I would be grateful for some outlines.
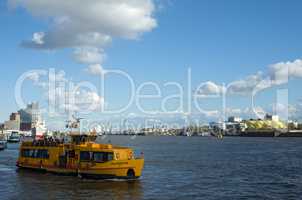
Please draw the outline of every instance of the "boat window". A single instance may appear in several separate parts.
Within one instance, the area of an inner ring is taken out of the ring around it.
[[[42,158],[48,159],[49,157],[49,155],[48,150],[42,150]]]
[[[108,153],[108,161],[109,161],[113,160],[113,156],[114,158],[113,153]]]
[[[113,160],[113,153],[109,152],[94,152],[93,155],[93,161],[98,162],[105,162]]]
[[[49,157],[49,155],[48,150],[42,150],[44,149],[38,150],[28,149],[24,149],[21,151],[21,155],[22,157],[33,158],[39,158],[48,159]]]
[[[36,150],[32,149],[31,151],[30,149],[30,154],[32,158],[35,158],[36,156]]]
[[[42,158],[42,150],[37,150],[36,158]]]
[[[36,157],[36,158],[40,158],[47,159],[49,158],[48,150],[44,149],[39,149],[41,150],[37,150]]]
[[[31,157],[31,154],[29,153],[31,153],[29,149],[23,149],[21,152],[22,157]]]
[[[91,159],[91,157],[90,152],[86,151],[81,151],[80,154],[80,161],[90,161]]]

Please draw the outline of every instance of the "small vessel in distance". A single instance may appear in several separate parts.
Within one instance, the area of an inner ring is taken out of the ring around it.
[[[20,141],[20,136],[18,131],[12,131],[10,135],[9,136],[7,141],[10,143],[19,143]]]
[[[26,168],[61,174],[78,176],[86,178],[107,179],[115,178],[130,179],[135,179],[141,176],[144,163],[144,158],[135,158],[133,150],[127,147],[115,146],[111,144],[102,144],[94,143],[97,137],[96,133],[82,134],[75,132],[70,132],[71,142],[65,143],[57,139],[45,138],[40,140],[26,141],[22,142],[20,148],[19,157],[16,165],[20,168]],[[79,119],[71,124],[71,128],[79,128]]]
[[[0,135],[0,150],[3,150],[7,148],[7,142],[4,135]]]

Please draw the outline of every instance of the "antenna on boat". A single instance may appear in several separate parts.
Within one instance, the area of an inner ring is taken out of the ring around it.
[[[80,128],[80,123],[83,118],[76,117],[76,116],[74,113],[72,116],[72,120],[67,120],[66,128],[69,128],[71,131],[71,133],[73,129],[77,129]]]

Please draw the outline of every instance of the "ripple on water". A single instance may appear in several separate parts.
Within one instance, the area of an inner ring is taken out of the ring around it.
[[[20,196],[26,194],[26,199],[89,199],[93,198],[100,199],[191,199],[299,199],[302,195],[302,153],[301,139],[251,138],[228,138],[218,141],[212,138],[164,137],[137,137],[133,140],[128,137],[118,137],[114,136],[109,139],[116,144],[135,147],[138,152],[143,151],[145,156],[145,167],[141,179],[137,181],[128,181],[116,179],[110,180],[89,180],[76,177],[67,177],[50,174],[44,174],[27,171],[16,171],[15,162],[18,155],[18,145],[9,145],[7,150],[0,152],[0,183],[1,199],[16,199]]]
[[[13,171],[15,170],[15,168],[11,166],[5,165],[0,164],[0,172],[4,172]]]

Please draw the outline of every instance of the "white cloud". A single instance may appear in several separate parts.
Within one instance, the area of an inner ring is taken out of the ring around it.
[[[197,89],[198,90],[197,93],[200,97],[216,97],[222,94],[225,89],[224,88],[224,87],[217,84],[213,82],[209,81],[200,85]]]
[[[229,86],[227,90],[228,94],[239,94],[243,95],[252,94],[253,92],[257,92],[262,90],[268,88],[275,86],[284,84],[288,82],[289,78],[294,77],[298,78],[302,78],[302,60],[299,60],[299,59],[292,62],[280,62],[269,66],[269,68],[268,73],[259,72],[253,75],[248,76],[245,78],[241,80],[232,82]]]
[[[226,108],[226,111],[225,111],[228,116],[232,116],[234,115],[238,116],[236,115],[241,115],[242,111],[240,108]]]
[[[262,107],[258,106],[254,108],[249,107],[243,108],[234,108],[228,107],[224,110],[212,110],[199,112],[206,118],[211,119],[215,118],[218,119],[227,119],[227,117],[232,116],[236,116],[240,117],[244,119],[257,118],[263,118],[267,112],[262,108]]]
[[[258,118],[263,119],[267,113],[263,108],[259,106],[255,106],[254,108],[250,107],[245,107],[247,108],[243,109],[242,108],[241,117],[245,119],[254,118]]]
[[[84,86],[79,88],[80,84],[74,83],[67,79],[63,70],[56,72],[53,80],[54,82],[48,82],[48,80],[42,81],[39,79],[38,74],[34,73],[30,74],[31,80],[37,80],[39,84],[36,84],[43,88],[43,95],[45,100],[46,100],[51,111],[50,116],[58,116],[68,114],[73,114],[73,112],[77,112],[80,114],[87,114],[94,111],[102,111],[105,105],[104,97],[97,94],[96,88],[92,87],[87,87]],[[50,83],[52,87],[47,87],[43,87],[44,85],[48,86],[49,83]]]
[[[252,94],[255,91],[264,90],[262,89],[268,88],[271,86],[271,82],[266,78],[264,76],[262,72],[261,72],[256,73],[256,74],[248,76],[245,78],[241,80],[235,81],[229,84],[227,90],[227,94],[244,95]]]
[[[34,32],[32,40],[28,40],[21,43],[24,47],[40,49],[82,48],[87,47],[104,48],[115,37],[129,39],[137,39],[140,35],[153,29],[157,26],[157,22],[153,16],[155,8],[153,0],[91,0],[83,2],[82,0],[65,1],[59,0],[8,0],[9,4],[15,7],[19,6],[23,7],[34,16],[50,19],[51,23],[48,31]],[[89,55],[89,64],[93,56]],[[80,63],[86,60],[80,59]]]
[[[67,82],[68,81],[66,77],[65,76],[65,71],[61,70],[55,74],[55,80],[58,82]]]
[[[104,98],[98,95],[98,93],[94,91],[90,91],[82,89],[76,91],[72,90],[68,90],[67,88],[61,87],[56,87],[54,96],[52,97],[51,102],[55,102],[55,109],[57,113],[63,113],[63,114],[75,112],[86,114],[90,112],[97,111],[101,111],[105,104]]]
[[[294,108],[294,115],[295,119],[299,119],[302,123],[302,99],[295,107],[294,105],[295,110]]]
[[[215,97],[219,96],[223,94],[223,92],[226,92],[226,95],[246,95],[254,93],[252,92],[257,92],[264,89],[268,88],[272,86],[272,82],[268,78],[264,76],[262,72],[258,72],[258,73],[246,77],[246,78],[236,81],[232,82],[229,84],[225,86],[217,84],[211,81],[205,82],[207,83],[202,84],[198,91],[198,94],[202,97]]]
[[[104,106],[104,98],[100,96],[95,92],[91,91],[80,90],[75,96],[75,103],[76,104],[72,105],[78,109],[77,111],[94,111],[101,110]]]
[[[293,106],[280,103],[275,103],[273,104],[272,105],[272,113],[277,115],[282,119],[286,120],[290,117],[290,113],[296,112],[295,111]]]
[[[244,118],[242,119],[247,119],[254,118],[252,119],[258,118],[263,119],[267,113],[270,114],[278,115],[282,120],[295,119],[301,119],[302,113],[302,107],[297,104],[295,105],[291,105],[289,104],[287,105],[279,103],[275,103],[267,106],[265,110],[264,108],[259,106],[255,106],[254,108],[250,107],[244,108],[246,109],[234,108],[226,108],[226,112],[225,112],[227,116],[238,116]]]
[[[274,64],[269,67],[269,75],[272,81],[277,85],[287,83],[289,78],[294,77],[298,78],[302,78],[302,60],[298,59],[292,62],[288,61],[289,62],[281,62]]]
[[[219,117],[221,113],[217,110],[212,110],[208,111],[203,111],[200,113],[206,116],[204,117],[211,118],[218,118]]]
[[[37,44],[38,45],[43,45],[44,43],[44,39],[45,33],[43,32],[37,32],[33,34],[32,42]]]
[[[136,113],[130,113],[126,115],[126,118],[135,118],[140,116]]]
[[[232,82],[229,86],[227,90],[228,94],[240,94],[245,95],[260,91],[264,89],[279,85],[281,85],[287,83],[290,78],[293,77],[298,78],[302,78],[302,60],[296,59],[298,60],[296,60],[292,62],[288,61],[289,62],[280,62],[269,66],[269,68],[268,73],[259,72],[253,75],[248,76],[245,78],[241,80]]]
[[[220,114],[219,117],[223,117],[223,114],[225,114],[225,118],[232,116],[235,116],[240,117],[244,119],[257,118],[263,118],[266,114],[267,113],[262,107],[258,106],[253,108],[252,107],[240,108],[235,108],[227,107],[224,112],[218,113]]]
[[[85,64],[103,63],[101,62],[103,62],[105,58],[105,54],[103,50],[104,49],[101,49],[93,47],[78,47],[80,48],[76,48],[74,52],[74,58],[77,62]]]
[[[286,120],[288,119],[293,120],[301,120],[302,118],[302,105],[298,103],[294,104],[288,104],[288,105],[280,103],[272,104],[272,113],[279,115],[281,119]]]
[[[27,78],[35,83],[39,82],[40,76],[38,72],[32,72],[27,74]]]
[[[105,73],[106,73],[106,69],[105,71],[102,66],[99,64],[92,64],[94,65],[90,65],[84,70],[87,72],[92,75],[101,75]]]
[[[38,71],[34,71],[27,73],[27,79],[31,80],[35,86],[38,86],[44,89],[47,88],[48,84],[47,82],[41,80],[41,74],[38,73]]]
[[[209,81],[204,84],[199,89],[199,93],[201,96],[208,97],[214,96],[221,95],[224,90],[227,95],[242,95],[244,96],[253,94],[265,89],[284,84],[286,84],[290,78],[302,78],[302,60],[298,59],[292,62],[288,61],[289,62],[281,62],[268,66],[268,72],[264,73],[260,71],[255,74],[250,75],[240,80],[234,81],[227,85],[226,88],[217,84],[213,82]]]

